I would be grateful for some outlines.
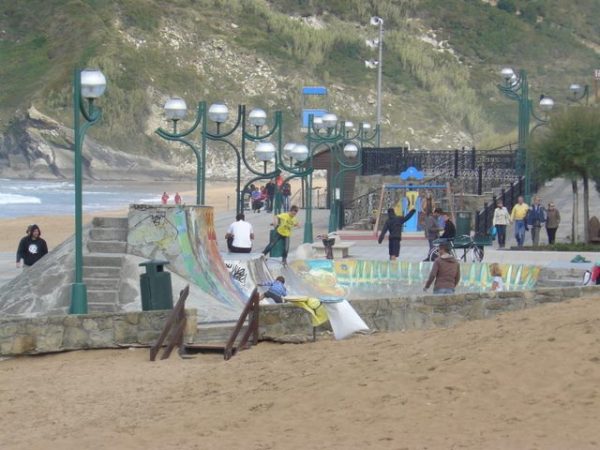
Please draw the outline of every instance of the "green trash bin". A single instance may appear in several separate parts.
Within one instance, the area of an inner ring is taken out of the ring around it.
[[[281,257],[283,256],[284,246],[284,241],[280,240],[271,250],[269,254],[270,254],[271,257]],[[270,242],[271,242],[276,238],[277,232],[274,228],[270,232]]]
[[[139,264],[140,267],[145,267],[146,272],[140,276],[140,286],[142,305],[142,311],[159,310],[164,310],[173,309],[172,287],[171,274],[164,271],[164,266],[170,263],[168,261],[152,260]]]
[[[466,235],[470,235],[471,230],[472,216],[472,212],[468,211],[460,211],[456,213],[456,232],[457,236]]]

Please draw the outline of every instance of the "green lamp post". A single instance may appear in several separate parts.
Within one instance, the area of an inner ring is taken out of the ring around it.
[[[346,172],[357,170],[362,167],[362,163],[360,155],[361,148],[353,142],[348,142],[344,145],[342,153],[336,150],[334,153],[338,164],[341,168],[334,178],[333,183],[333,197],[331,200],[331,209],[328,232],[336,231],[339,227],[340,222],[341,208],[343,196],[341,181]],[[354,160],[358,160],[354,163],[350,163]]]
[[[309,117],[308,129],[306,139],[308,150],[308,160],[309,172],[306,176],[307,185],[306,212],[304,235],[304,243],[313,243],[312,204],[312,161],[319,147],[326,147],[331,148],[339,142],[344,140],[345,134],[344,121],[338,121],[337,115],[330,113],[326,113],[320,118],[316,118],[311,114]]]
[[[83,217],[82,204],[82,146],[85,134],[90,127],[99,121],[102,115],[102,110],[94,105],[94,100],[103,95],[106,88],[106,78],[100,70],[96,69],[74,70],[73,95],[74,131],[74,167],[75,189],[75,281],[72,285],[71,295],[70,314],[87,314],[88,309],[87,298],[87,289],[83,279],[83,226],[82,221]],[[81,123],[82,115],[85,122]]]
[[[196,205],[203,205],[205,200],[205,188],[204,165],[206,150],[203,139],[201,142],[200,150],[195,143],[185,137],[193,133],[200,126],[204,134],[206,126],[206,102],[199,102],[195,122],[188,128],[178,133],[177,125],[179,121],[183,119],[187,114],[187,106],[184,100],[178,97],[170,97],[166,102],[163,109],[167,120],[172,122],[173,131],[170,132],[160,128],[155,131],[160,137],[166,140],[179,142],[189,147],[193,152],[196,158]]]
[[[260,109],[253,109],[247,116],[245,105],[238,105],[238,113],[234,123],[229,129],[221,130],[229,117],[229,109],[225,104],[220,102],[211,104],[207,109],[206,101],[199,102],[194,123],[185,131],[177,132],[177,122],[185,117],[187,109],[185,101],[177,97],[167,99],[164,109],[166,118],[173,123],[173,131],[170,132],[160,128],[155,131],[163,139],[180,142],[192,149],[196,157],[197,166],[196,175],[196,204],[205,205],[206,181],[206,153],[208,141],[221,142],[230,147],[234,152],[236,159],[236,214],[243,211],[243,197],[241,187],[241,175],[242,161],[248,170],[257,176],[253,181],[278,175],[277,167],[270,173],[263,173],[253,168],[247,158],[246,151],[246,141],[262,141],[277,133],[278,140],[281,141],[282,117],[280,112],[275,113],[275,122],[272,128],[262,135],[261,130],[266,123],[267,117],[265,112]],[[200,132],[199,145],[186,138],[198,128]],[[231,138],[241,126],[242,138],[240,146],[236,145]],[[208,126],[210,121],[216,125],[216,132],[209,131]],[[251,133],[247,130],[248,122],[255,132]]]
[[[518,102],[518,127],[517,172],[524,176],[525,188],[525,201],[529,203],[531,199],[531,158],[527,149],[527,144],[533,130],[537,129],[541,125],[547,123],[547,119],[542,118],[535,114],[532,102],[529,98],[529,85],[526,70],[520,70],[518,76],[512,68],[505,68],[500,72],[505,83],[497,86],[500,92],[510,99]],[[553,107],[554,103],[549,97],[541,96],[540,108],[547,113]],[[533,116],[538,122],[532,131],[530,130],[530,117]]]

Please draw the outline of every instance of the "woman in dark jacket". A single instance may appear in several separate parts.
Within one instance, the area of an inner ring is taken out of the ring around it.
[[[379,236],[378,242],[381,244],[385,235],[389,230],[389,252],[390,260],[396,260],[399,255],[400,249],[400,243],[402,235],[403,225],[414,215],[416,210],[413,207],[406,216],[397,216],[395,213],[393,208],[388,208],[388,218]]]

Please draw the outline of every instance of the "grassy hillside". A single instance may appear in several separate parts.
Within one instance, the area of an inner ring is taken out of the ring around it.
[[[515,126],[516,105],[497,94],[498,69],[507,64],[530,70],[532,98],[543,92],[562,103],[569,82],[591,83],[592,70],[599,67],[600,11],[595,0],[512,1],[514,9],[502,2],[497,6],[478,0],[242,0],[27,0],[0,3],[0,131],[8,128],[16,115],[32,105],[65,123],[70,123],[70,79],[74,65],[101,67],[110,85],[102,103],[106,119],[90,132],[100,140],[127,151],[164,155],[167,147],[151,134],[162,122],[160,108],[167,95],[179,94],[192,106],[199,100],[224,100],[232,106],[238,103],[284,110],[288,138],[299,138],[300,86],[323,83],[331,88],[331,109],[349,119],[374,121],[375,72],[365,69],[363,60],[376,56],[363,44],[366,37],[375,37],[376,29],[367,25],[371,14],[385,18],[384,89],[384,142],[390,144],[410,141],[413,147],[448,147],[472,142],[477,145],[506,140]]]

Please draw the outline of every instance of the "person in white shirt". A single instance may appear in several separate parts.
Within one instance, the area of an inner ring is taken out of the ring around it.
[[[493,219],[493,225],[496,229],[499,248],[505,248],[506,232],[506,227],[510,224],[511,220],[510,215],[506,207],[503,206],[503,202],[500,200],[498,200],[496,210],[495,208]]]
[[[234,253],[250,253],[252,249],[252,241],[254,238],[253,228],[251,224],[245,221],[245,217],[243,213],[241,213],[236,216],[236,222],[234,222],[230,225],[226,234],[226,238],[229,252]]]

